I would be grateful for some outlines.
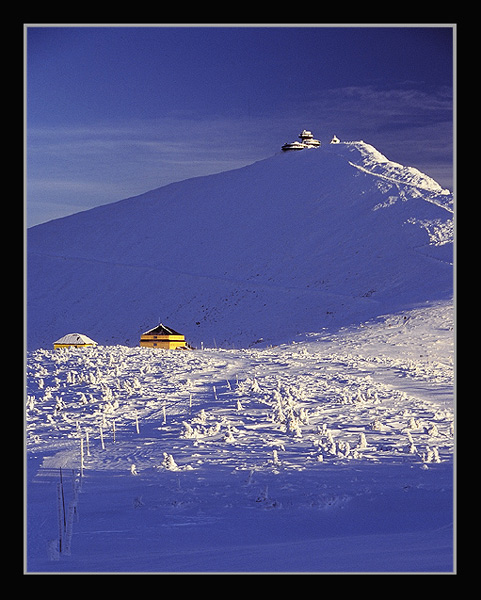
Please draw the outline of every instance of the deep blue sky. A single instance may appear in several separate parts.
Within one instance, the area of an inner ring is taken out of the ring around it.
[[[308,128],[325,143],[334,133],[343,140],[364,139],[393,160],[419,168],[452,189],[453,26],[419,27],[300,27],[216,27],[138,27],[26,26],[27,226],[102,204],[122,199],[174,181],[242,166],[277,153],[284,142],[295,139],[301,129]]]

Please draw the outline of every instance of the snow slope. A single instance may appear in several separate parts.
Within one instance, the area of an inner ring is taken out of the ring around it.
[[[338,327],[387,312],[404,309],[426,301],[446,299],[452,296],[452,194],[415,169],[391,162],[370,145],[354,141],[293,153],[282,153],[240,169],[179,182],[131,198],[31,228],[28,232],[28,348],[46,347],[69,331],[81,331],[101,343],[137,345],[141,333],[161,321],[182,332],[195,346],[247,347],[261,339],[267,344],[291,341],[299,333],[320,331],[324,327]]]
[[[453,381],[453,310],[450,302],[441,302],[397,315],[390,314],[332,334],[313,334],[303,341],[266,349],[170,351],[114,346],[29,352],[27,380],[27,572],[453,572],[453,458],[454,442]]]

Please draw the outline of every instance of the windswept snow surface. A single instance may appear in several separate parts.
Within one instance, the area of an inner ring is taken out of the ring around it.
[[[170,351],[116,345],[80,349],[36,350],[28,354],[26,423],[27,455],[27,572],[319,572],[454,572],[453,559],[453,314],[451,302],[436,302],[401,313],[381,316],[352,328],[306,334],[293,343],[265,349]]]
[[[393,311],[403,310],[425,300],[444,300],[452,297],[453,195],[416,169],[391,162],[368,143],[354,142],[323,146],[294,153],[282,153],[240,169],[172,184],[135,197],[33,227],[28,232],[28,289],[27,340],[29,349],[45,348],[68,331],[82,331],[101,344],[137,345],[141,333],[161,321],[181,332],[193,346],[248,347],[262,338],[266,344],[289,342],[299,333],[343,326]]]

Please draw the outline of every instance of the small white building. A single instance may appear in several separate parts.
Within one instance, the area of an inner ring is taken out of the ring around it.
[[[96,342],[87,336],[83,334],[75,333],[67,334],[58,340],[54,342],[54,349],[68,347],[87,347],[96,346],[98,342]]]

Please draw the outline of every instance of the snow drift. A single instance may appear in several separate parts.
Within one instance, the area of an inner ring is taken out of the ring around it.
[[[453,194],[414,168],[393,163],[364,141],[329,145],[296,153],[281,153],[240,169],[171,184],[134,197],[33,227],[28,232],[27,347],[51,347],[52,341],[72,330],[84,331],[101,344],[138,345],[140,333],[162,320],[182,332],[193,345],[247,346],[262,340],[266,343],[288,342],[300,334],[343,325],[428,302],[449,299],[452,295]]]

